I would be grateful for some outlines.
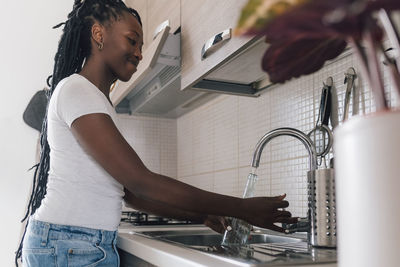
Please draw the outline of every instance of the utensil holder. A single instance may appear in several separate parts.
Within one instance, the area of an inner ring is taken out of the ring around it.
[[[312,246],[335,248],[336,246],[336,210],[335,187],[335,178],[334,169],[330,168],[320,169],[307,172],[308,182],[308,203],[309,207],[308,216],[310,222],[309,239]]]

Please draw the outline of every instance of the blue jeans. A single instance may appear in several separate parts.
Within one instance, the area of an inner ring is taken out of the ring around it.
[[[107,267],[119,267],[119,256],[116,247],[117,231],[111,231],[99,230],[81,227],[53,224],[30,219],[23,244],[22,256],[23,266],[32,267],[68,267]]]

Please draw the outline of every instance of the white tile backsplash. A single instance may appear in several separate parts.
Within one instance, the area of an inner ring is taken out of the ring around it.
[[[213,134],[214,158],[214,171],[224,170],[238,167],[238,97],[228,97],[213,108],[214,136]]]
[[[330,76],[334,79],[334,95],[337,95],[339,123],[342,121],[344,94],[346,87],[344,83],[344,74],[349,67],[353,67],[358,71],[358,62],[351,54],[335,60],[316,73],[296,79],[269,90],[257,98],[222,95],[177,119],[168,119],[132,116],[121,116],[121,128],[128,141],[151,170],[180,180],[205,190],[241,197],[245,187],[255,146],[260,138],[269,131],[279,127],[294,127],[306,133],[312,130],[315,125],[318,113],[323,82]],[[289,137],[280,137],[271,141],[265,148],[257,171],[258,179],[255,192],[255,196],[274,196],[286,193],[290,205],[289,209],[294,216],[305,216],[307,211],[307,198],[306,194],[308,163],[308,153],[301,142]],[[358,95],[350,104],[350,114],[352,114],[353,101],[358,100],[360,114],[369,113],[375,109],[367,82],[359,76],[356,80]],[[384,67],[386,91],[392,106],[398,104],[397,95],[391,87],[387,71]]]
[[[173,119],[156,118],[136,116],[119,115],[119,123],[118,125],[124,137],[136,152],[146,166],[152,171],[175,178],[177,178],[177,121]]]
[[[323,82],[330,76],[334,79],[334,89],[337,93],[339,122],[341,123],[343,111],[344,94],[346,87],[344,83],[344,74],[349,67],[354,67],[358,73],[358,63],[354,56],[347,54],[327,64],[324,68],[313,74],[296,79],[279,86],[275,87],[256,98],[222,95],[193,111],[177,119],[178,152],[178,179],[220,193],[228,194],[234,196],[242,196],[245,186],[255,145],[262,136],[269,131],[279,127],[294,127],[306,133],[312,130],[315,125],[318,113]],[[306,173],[309,167],[308,154],[302,143],[290,137],[278,137],[265,147],[257,172],[258,178],[255,195],[260,196],[273,196],[285,193],[290,204],[289,209],[294,216],[305,216],[307,211],[307,197],[306,193],[307,179]],[[372,95],[366,82],[359,77],[355,80],[359,91],[358,99],[361,113],[369,113],[375,110],[372,99]],[[385,73],[385,84],[393,106],[396,101],[396,95],[391,88],[388,75]],[[352,111],[352,100],[349,111]]]
[[[238,174],[238,170],[239,169],[235,168],[234,169],[230,169],[216,172],[214,174],[214,178],[213,191],[217,193],[235,196],[237,194],[239,185]],[[227,180],[231,181],[229,182],[231,183],[226,183]]]

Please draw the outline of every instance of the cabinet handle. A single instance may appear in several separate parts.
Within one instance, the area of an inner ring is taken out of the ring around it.
[[[170,24],[169,20],[167,20],[158,25],[153,34],[153,40],[156,39],[157,35],[167,27],[171,26],[170,25]]]
[[[203,45],[201,53],[201,60],[203,60],[213,51],[221,44],[225,41],[231,39],[231,33],[232,29],[230,28],[229,28],[217,34],[211,38]]]

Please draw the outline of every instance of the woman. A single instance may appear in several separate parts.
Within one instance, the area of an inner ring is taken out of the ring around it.
[[[136,70],[142,56],[143,35],[141,21],[137,12],[126,7],[122,1],[112,0],[76,0],[73,9],[64,25],[64,31],[56,54],[51,86],[52,97],[49,102],[47,116],[42,129],[42,148],[41,159],[35,174],[34,189],[27,212],[30,216],[24,239],[17,254],[17,260],[22,255],[23,263],[27,266],[100,266],[119,266],[119,260],[115,244],[123,199],[137,209],[168,217],[200,221],[221,232],[227,226],[222,216],[238,217],[256,226],[282,231],[274,222],[295,222],[290,213],[279,209],[287,207],[289,202],[283,200],[284,196],[267,198],[263,197],[243,199],[207,192],[148,170],[135,152],[121,135],[115,124],[116,114],[109,98],[110,87],[117,80],[128,81]]]

